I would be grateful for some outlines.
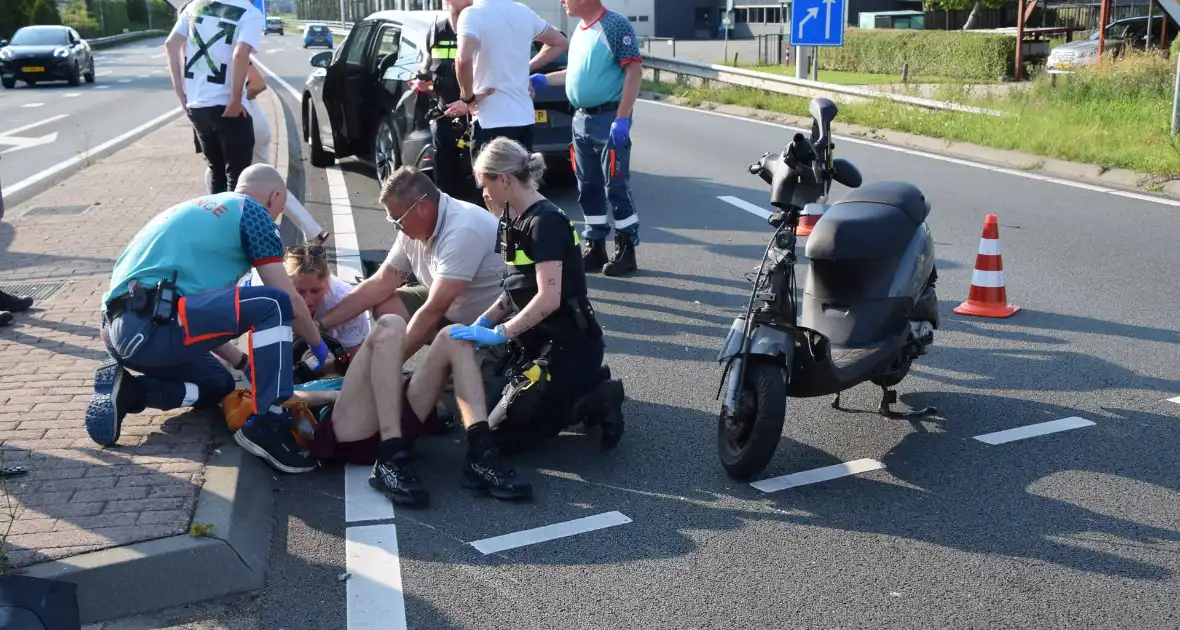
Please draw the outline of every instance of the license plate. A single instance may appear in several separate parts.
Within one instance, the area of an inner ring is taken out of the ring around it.
[[[548,114],[547,110],[535,110],[535,122],[539,124],[548,123]]]
[[[28,67],[23,67],[23,71],[27,73],[42,72],[46,71],[44,67],[36,66],[26,66]]]

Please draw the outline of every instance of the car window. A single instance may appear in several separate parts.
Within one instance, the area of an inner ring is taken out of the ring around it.
[[[23,28],[14,33],[9,45],[19,46],[57,45],[68,44],[67,30],[58,28],[52,29],[37,28],[35,29]]]
[[[352,31],[349,36],[345,45],[340,48],[345,57],[346,63],[352,65],[363,65],[367,45],[373,25],[372,23],[363,23]]]
[[[411,63],[419,60],[419,50],[410,39],[403,39],[400,43],[398,53],[397,62],[400,66],[405,63]]]
[[[398,55],[399,43],[401,34],[400,29],[392,26],[387,26],[382,29],[379,35],[376,48],[373,59],[374,61],[373,68],[376,69],[382,66],[385,60],[389,55],[393,55],[394,60],[398,59]]]

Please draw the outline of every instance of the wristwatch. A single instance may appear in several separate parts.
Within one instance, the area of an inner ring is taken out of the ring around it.
[[[464,99],[461,95],[460,101],[464,103],[469,105],[473,103],[476,99],[476,96],[474,94],[469,97],[465,98]]]

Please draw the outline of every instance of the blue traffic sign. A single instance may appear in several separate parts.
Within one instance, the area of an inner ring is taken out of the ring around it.
[[[842,46],[845,26],[846,0],[792,0],[789,43],[794,46]]]

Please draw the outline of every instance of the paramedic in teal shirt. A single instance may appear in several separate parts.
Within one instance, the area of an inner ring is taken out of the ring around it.
[[[579,191],[579,203],[585,218],[583,261],[586,272],[601,272],[611,277],[631,273],[637,267],[635,249],[639,243],[638,218],[629,186],[631,146],[630,131],[633,108],[641,86],[642,61],[634,29],[625,16],[605,8],[600,0],[562,0],[568,15],[582,20],[569,38],[567,70],[547,74],[534,74],[529,78],[534,91],[552,85],[565,85],[568,99],[575,111],[573,122],[574,159]],[[615,252],[607,259],[606,238],[610,233],[609,209],[613,219]]]
[[[314,471],[317,462],[294,442],[287,411],[281,407],[293,394],[292,333],[308,341],[318,364],[326,362],[327,350],[316,325],[282,265],[284,251],[275,220],[286,206],[286,183],[273,167],[258,163],[241,171],[235,191],[206,196],[177,204],[154,217],[133,238],[115,263],[108,291],[101,298],[101,336],[111,360],[97,367],[93,395],[84,419],[91,439],[104,447],[118,442],[123,417],[148,409],[168,410],[186,407],[214,409],[235,387],[234,377],[211,353],[242,334],[250,334],[249,353],[236,367],[251,378],[254,413],[235,435],[235,442],[285,473]],[[266,286],[238,287],[238,281],[255,268]],[[176,300],[160,299],[174,291]]]

